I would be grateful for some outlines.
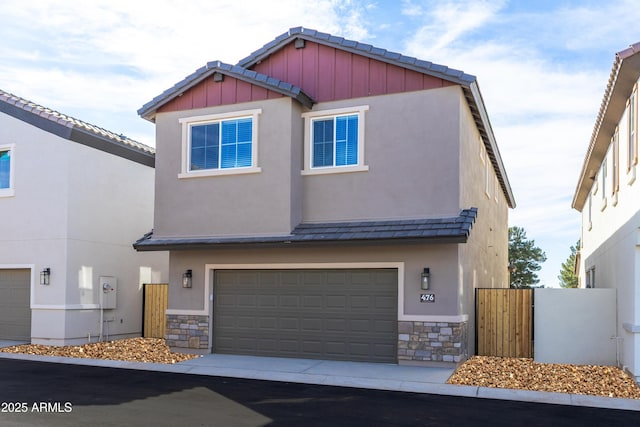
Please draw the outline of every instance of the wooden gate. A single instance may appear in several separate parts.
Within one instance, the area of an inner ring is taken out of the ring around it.
[[[533,289],[476,289],[476,355],[486,356],[533,358]]]
[[[143,298],[143,337],[148,338],[165,338],[166,326],[166,310],[168,306],[168,284],[145,284]]]

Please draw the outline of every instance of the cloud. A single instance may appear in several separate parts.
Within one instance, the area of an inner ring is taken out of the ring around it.
[[[370,37],[363,15],[371,5],[356,1],[321,0],[310,2],[291,0],[279,0],[276,9],[273,3],[253,0],[240,2],[233,0],[179,2],[171,0],[155,0],[152,8],[143,2],[116,0],[90,0],[85,2],[50,0],[33,1],[5,0],[2,9],[3,24],[0,28],[0,87],[17,95],[108,129],[138,137],[141,142],[153,144],[153,130],[141,119],[136,122],[127,121],[127,130],[117,118],[137,116],[136,109],[213,59],[233,64],[294,26],[302,26],[358,39]]]
[[[477,29],[482,27],[495,18],[497,14],[506,2],[501,0],[495,1],[441,1],[430,3],[430,7],[423,7],[411,2],[404,2],[403,7],[403,13],[408,16],[421,17],[424,22],[416,33],[414,39],[407,46],[410,51],[419,49],[424,53],[426,58],[430,57],[432,53],[437,52],[442,49],[457,41],[463,36]]]

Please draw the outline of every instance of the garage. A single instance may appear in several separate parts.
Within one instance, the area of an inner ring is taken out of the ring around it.
[[[29,341],[31,337],[30,285],[30,269],[0,269],[0,339],[5,340],[14,340]]]
[[[213,352],[217,353],[339,360],[397,363],[397,269],[311,269],[307,270],[216,270],[214,275]]]

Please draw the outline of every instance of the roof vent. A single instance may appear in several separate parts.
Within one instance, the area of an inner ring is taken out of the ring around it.
[[[305,47],[305,40],[301,38],[296,38],[294,44],[295,48],[297,49],[301,49]]]
[[[213,75],[213,81],[216,82],[223,82],[224,80],[224,75],[220,73],[216,72]]]

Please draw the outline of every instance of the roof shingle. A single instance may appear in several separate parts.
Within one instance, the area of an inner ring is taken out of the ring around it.
[[[398,220],[343,222],[335,223],[304,223],[297,226],[290,234],[269,236],[246,236],[232,237],[220,236],[202,237],[168,238],[155,237],[150,232],[134,243],[134,248],[140,251],[205,248],[234,245],[284,245],[306,243],[370,243],[384,241],[392,243],[396,241],[419,243],[464,243],[469,236],[477,215],[477,208],[464,209],[458,216],[453,217]]]
[[[100,149],[124,157],[128,157],[132,160],[146,165],[153,166],[155,158],[155,149],[125,136],[110,131],[35,103],[0,89],[0,111],[25,122],[64,138]]]

